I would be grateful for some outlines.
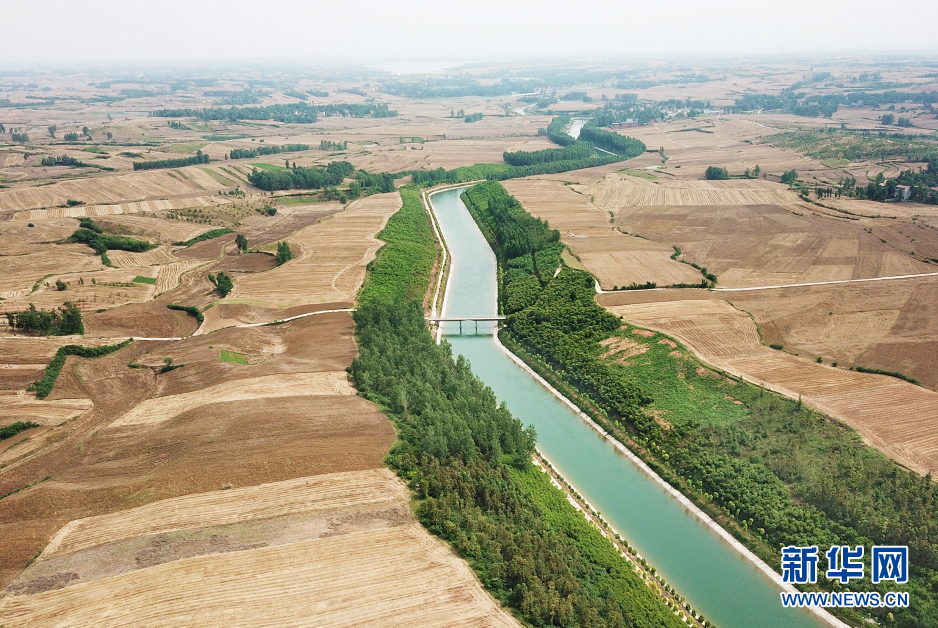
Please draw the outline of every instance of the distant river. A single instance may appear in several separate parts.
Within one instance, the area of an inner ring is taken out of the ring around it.
[[[469,358],[473,370],[524,424],[534,424],[539,448],[562,474],[644,558],[700,612],[719,628],[816,628],[827,625],[807,611],[781,608],[778,586],[551,393],[506,356],[492,338],[492,323],[479,323],[479,336],[473,323],[462,324],[466,335],[460,335],[457,323],[446,323],[443,331],[455,352]],[[489,316],[497,314],[496,259],[461,200],[462,189],[434,194],[431,199],[452,257],[452,272],[443,316]]]

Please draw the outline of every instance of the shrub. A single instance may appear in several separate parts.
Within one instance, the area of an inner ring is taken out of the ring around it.
[[[8,439],[22,432],[35,427],[40,427],[40,424],[30,421],[22,422],[21,420],[0,429],[0,441]]]
[[[174,304],[168,304],[166,308],[173,310],[183,311],[189,314],[195,318],[200,326],[204,321],[204,316],[198,308],[194,306],[186,306]]]
[[[708,180],[725,180],[729,178],[729,174],[726,168],[719,167],[715,166],[709,166],[705,172],[705,178]]]
[[[85,334],[80,311],[72,302],[68,301],[61,306],[58,311],[54,310],[47,311],[39,310],[31,303],[28,309],[20,312],[7,312],[6,316],[10,327],[16,331],[29,334],[40,335],[62,335]]]
[[[769,345],[770,347],[771,348],[777,350],[783,350],[783,346],[782,344],[778,344],[774,343]]]
[[[95,347],[85,347],[78,345],[67,345],[60,348],[44,371],[43,378],[30,384],[27,390],[36,391],[38,399],[43,399],[50,394],[68,355],[76,355],[90,359],[98,358],[119,350],[128,345],[133,339],[128,339],[118,344]]]

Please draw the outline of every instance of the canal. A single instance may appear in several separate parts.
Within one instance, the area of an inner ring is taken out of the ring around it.
[[[779,586],[651,477],[505,354],[492,335],[494,323],[479,323],[479,335],[474,335],[475,327],[464,327],[468,334],[461,335],[455,323],[444,323],[443,332],[455,352],[469,358],[473,370],[525,425],[532,424],[536,428],[538,447],[558,470],[648,562],[694,607],[719,628],[784,628],[828,626],[819,617],[804,610],[785,609],[780,605]],[[461,189],[432,194],[431,202],[453,260],[443,316],[489,316],[497,313],[496,258],[460,199]]]

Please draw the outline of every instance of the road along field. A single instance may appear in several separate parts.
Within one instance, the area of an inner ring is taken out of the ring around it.
[[[595,275],[604,289],[651,281],[661,285],[680,283],[700,283],[701,274],[691,267],[669,259],[674,250],[669,246],[622,234],[611,222],[609,214],[596,208],[586,195],[579,194],[561,181],[547,179],[527,178],[503,182],[505,188],[518,199],[529,213],[548,221],[551,227],[560,230],[562,240],[590,272]]]
[[[110,515],[74,522],[62,529],[40,558],[0,597],[0,621],[22,625],[51,625],[66,618],[70,626],[117,626],[129,623],[168,626],[250,626],[259,625],[322,626],[518,626],[517,622],[486,594],[466,564],[412,519],[407,488],[386,469],[319,475],[235,490],[199,494],[160,502]]]
[[[938,470],[938,393],[887,376],[863,374],[818,364],[762,345],[755,324],[746,314],[719,300],[694,300],[626,305],[614,305],[617,295],[603,295],[599,301],[612,312],[632,323],[667,333],[677,338],[702,359],[730,373],[795,398],[801,397],[805,402],[856,429],[867,441],[900,463],[922,474]]]

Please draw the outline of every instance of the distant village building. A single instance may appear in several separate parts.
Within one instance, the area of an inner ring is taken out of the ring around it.
[[[626,121],[614,123],[610,127],[616,129],[625,128],[634,128],[639,126],[639,122],[635,121],[632,119],[627,119]]]
[[[911,190],[910,186],[904,185],[897,185],[896,190],[895,197],[900,200],[908,200],[911,196]]]

